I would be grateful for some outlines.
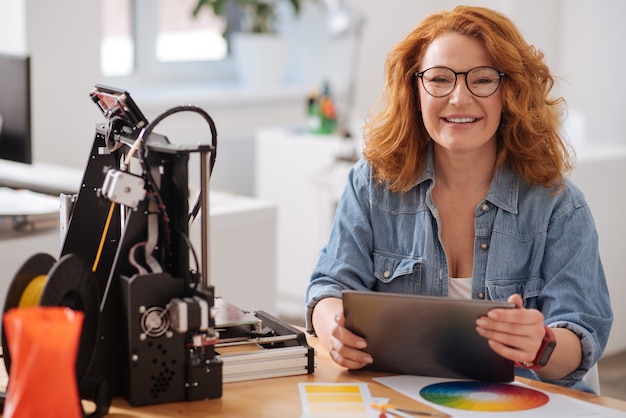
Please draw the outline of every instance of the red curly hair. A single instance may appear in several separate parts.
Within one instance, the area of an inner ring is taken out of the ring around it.
[[[560,119],[564,105],[563,98],[551,99],[549,95],[555,81],[543,59],[544,54],[528,44],[511,20],[501,13],[486,8],[459,6],[450,11],[438,12],[426,18],[389,52],[385,64],[385,87],[382,99],[383,106],[365,125],[365,143],[363,155],[371,164],[377,179],[388,184],[392,191],[408,191],[424,169],[426,153],[430,140],[420,113],[415,73],[418,69],[426,49],[435,38],[446,32],[454,32],[481,40],[496,69],[507,74],[498,88],[502,89],[503,109],[497,135],[498,146],[497,167],[506,163],[526,181],[547,186],[562,183],[563,175],[571,170],[570,151],[560,135]]]

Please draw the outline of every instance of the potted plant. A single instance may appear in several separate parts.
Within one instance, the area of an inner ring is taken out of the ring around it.
[[[302,3],[307,0],[198,0],[193,11],[194,17],[205,8],[209,8],[216,17],[226,18],[229,7],[235,7],[238,12],[240,18],[238,22],[226,21],[226,34],[230,40],[231,50],[240,80],[246,85],[274,85],[279,84],[283,81],[287,62],[287,41],[277,31],[277,23],[279,19],[278,7],[281,1],[286,1],[291,7],[295,17],[301,13]]]
[[[210,8],[214,15],[220,17],[226,17],[227,5],[232,4],[239,9],[242,18],[241,27],[242,31],[250,33],[267,34],[276,34],[276,24],[278,20],[277,8],[280,0],[198,0],[193,11],[193,17],[197,16],[199,12],[205,8]],[[294,15],[298,16],[302,7],[303,0],[283,0],[291,5]]]

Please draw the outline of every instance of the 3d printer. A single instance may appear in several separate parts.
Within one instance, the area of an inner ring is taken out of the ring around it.
[[[72,196],[61,196],[67,222],[62,222],[64,237],[59,259],[40,252],[27,260],[16,274],[7,294],[5,310],[25,305],[24,295],[37,294],[33,302],[43,306],[66,306],[84,312],[85,316],[76,367],[81,398],[94,400],[102,406],[100,412],[106,412],[111,395],[124,395],[132,405],[215,398],[222,396],[222,363],[213,350],[219,334],[215,331],[214,292],[207,279],[208,181],[215,161],[217,138],[214,122],[206,112],[195,106],[176,106],[149,124],[127,92],[106,86],[96,86],[90,95],[107,119],[106,123],[98,125],[79,193]],[[211,144],[184,146],[172,144],[166,137],[152,132],[155,126],[167,116],[182,111],[196,112],[208,123],[211,135]],[[191,153],[200,154],[200,193],[193,209],[189,209],[188,164]],[[189,221],[199,212],[202,224],[201,263],[188,238]],[[10,370],[10,355],[5,348],[4,356],[6,367]],[[3,348],[7,344],[3,333]]]

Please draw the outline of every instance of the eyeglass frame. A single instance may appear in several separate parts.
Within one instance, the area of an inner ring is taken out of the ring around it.
[[[453,92],[456,87],[458,79],[458,75],[464,75],[465,81],[466,86],[469,92],[473,95],[480,98],[486,98],[491,96],[498,90],[502,80],[502,78],[506,76],[506,73],[489,66],[480,66],[474,67],[466,71],[462,72],[457,72],[447,67],[443,66],[434,66],[436,67],[431,67],[422,71],[415,72],[414,76],[422,80],[422,85],[424,89],[427,93],[433,97],[438,98],[442,98],[447,96]],[[469,85],[468,81],[467,74],[472,71],[481,68],[487,68],[496,71],[499,76],[497,85],[493,92],[485,96],[481,96],[474,93]],[[424,82],[423,75],[428,71],[437,68],[449,70],[455,75],[455,80],[450,92],[440,96],[435,96],[425,87]]]

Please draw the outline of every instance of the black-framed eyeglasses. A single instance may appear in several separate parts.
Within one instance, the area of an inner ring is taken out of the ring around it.
[[[420,72],[415,73],[416,77],[421,78],[423,86],[427,93],[434,97],[442,97],[446,96],[452,92],[456,86],[458,75],[464,75],[467,88],[474,95],[482,98],[490,96],[496,92],[505,73],[499,71],[491,67],[485,66],[476,67],[464,72],[456,72],[449,68],[445,67],[433,67]]]

